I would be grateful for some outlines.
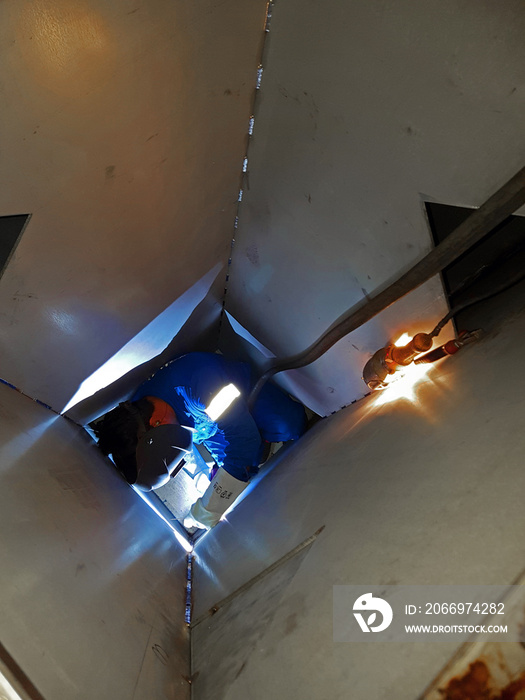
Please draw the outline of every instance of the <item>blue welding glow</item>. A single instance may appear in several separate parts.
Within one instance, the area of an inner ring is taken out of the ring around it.
[[[206,297],[213,282],[222,268],[222,263],[217,263],[212,269],[185,292],[127,343],[112,357],[81,383],[79,388],[60,413],[65,413],[78,403],[96,393],[121,377],[134,368],[158,355],[166,348],[200,302]]]
[[[249,127],[248,132],[250,136],[253,135],[254,127],[254,116],[251,116],[249,122]]]
[[[10,468],[17,468],[17,461],[23,453],[28,452],[44,435],[44,434],[59,417],[56,413],[52,415],[46,418],[36,425],[15,435],[11,440],[3,443],[0,447],[0,452],[2,459],[0,466],[2,470]]]
[[[174,528],[171,524],[148,499],[144,493],[139,489],[133,486],[132,487],[133,489],[142,499],[156,514],[160,518],[167,524],[174,534],[177,540],[185,550],[188,553],[193,551],[193,545],[179,532]]]
[[[247,172],[248,164],[248,159],[246,155],[243,160],[243,164],[242,169],[243,172]]]
[[[225,311],[227,317],[235,333],[243,338],[256,348],[266,358],[273,358],[276,356],[255,337],[227,311]]]

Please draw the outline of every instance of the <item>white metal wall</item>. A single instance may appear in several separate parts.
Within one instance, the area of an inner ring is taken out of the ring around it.
[[[1,642],[46,700],[86,700],[94,698],[118,700],[169,700],[189,697],[189,635],[184,621],[186,590],[186,553],[169,529],[118,474],[83,430],[7,387],[0,384],[0,598]]]
[[[265,15],[265,0],[207,0],[197,3],[181,0],[152,0],[142,4],[131,0],[6,0],[0,7],[0,64],[2,104],[0,215],[33,214],[12,262],[0,282],[0,376],[57,409],[62,409],[82,382],[148,324],[219,265],[215,283],[209,288],[208,326],[216,325],[223,291]],[[202,297],[189,293],[173,322],[176,330],[184,323]]]
[[[525,567],[524,455],[525,378],[519,369],[525,328],[524,284],[494,300],[485,339],[436,365],[416,390],[414,403],[404,400],[377,407],[377,393],[322,421],[280,458],[252,492],[196,546],[195,621],[227,596],[241,589],[234,602],[200,622],[196,636],[199,646],[194,671],[201,671],[193,686],[194,700],[207,700],[209,684],[214,680],[217,666],[223,670],[214,700],[265,700],[270,697],[304,700],[324,698],[363,700],[402,700],[418,698],[452,656],[460,643],[337,643],[333,642],[333,585],[508,585],[514,583]],[[242,586],[325,526],[297,570],[283,578],[279,569],[248,590]],[[506,673],[505,658],[518,651],[513,671],[522,673],[525,661],[523,651],[506,644],[493,644],[489,663]],[[271,605],[264,611],[257,602],[271,593]],[[524,618],[523,595],[518,616]],[[231,652],[226,660],[221,652],[224,647]]]
[[[521,0],[495,3],[490,0],[432,2],[428,0],[321,2],[314,0],[289,0],[275,3],[256,114],[226,309],[276,356],[285,356],[305,349],[346,310],[397,277],[432,247],[423,207],[424,200],[471,207],[478,206],[521,167],[525,159],[524,6]],[[305,403],[324,415],[362,396],[366,389],[360,373],[369,356],[393,336],[406,331],[429,330],[446,309],[440,281],[436,278],[354,333],[310,367],[290,373],[288,384]]]

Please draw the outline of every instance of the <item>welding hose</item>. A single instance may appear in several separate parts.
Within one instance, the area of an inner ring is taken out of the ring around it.
[[[441,346],[436,348],[414,360],[414,364],[426,364],[433,363],[445,357],[456,354],[465,345],[479,339],[480,335],[480,330],[470,332],[468,331],[461,331],[458,337],[448,341]]]
[[[443,317],[429,335],[432,337],[436,337],[441,331],[448,321],[449,321],[457,314],[473,305],[497,295],[507,290],[518,283],[525,278],[525,270],[521,270],[519,273],[509,280],[492,290],[491,292],[477,296],[451,309],[445,317]]]
[[[307,349],[299,353],[275,361],[267,367],[253,388],[248,399],[248,405],[251,409],[263,385],[274,375],[280,372],[305,366],[317,360],[342,338],[365,323],[399,299],[420,286],[452,263],[525,203],[525,168],[522,168],[478,209],[473,211],[445,240],[434,248],[417,263],[397,280],[375,295],[359,302]]]

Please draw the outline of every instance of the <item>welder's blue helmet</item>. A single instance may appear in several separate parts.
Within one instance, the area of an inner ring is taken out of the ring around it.
[[[148,491],[159,488],[167,483],[171,477],[178,473],[184,464],[185,458],[192,450],[192,431],[180,425],[167,424],[159,426],[145,432],[138,440],[136,451],[137,477],[134,485],[144,491]]]

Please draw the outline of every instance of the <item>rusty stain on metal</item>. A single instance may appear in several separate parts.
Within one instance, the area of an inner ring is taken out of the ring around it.
[[[502,690],[501,694],[498,696],[498,700],[523,700],[525,697],[525,671],[519,678],[512,682]]]
[[[444,700],[525,700],[525,672],[501,689],[493,687],[490,671],[485,662],[481,660],[477,660],[469,665],[469,670],[463,676],[452,678],[446,687],[440,690]]]
[[[481,661],[477,661],[470,664],[468,672],[459,678],[454,678],[450,680],[446,688],[440,691],[443,695],[445,700],[489,700],[490,696],[489,691],[490,674],[485,663]]]
[[[524,649],[525,647],[525,620],[524,620],[519,624],[518,629],[518,637],[519,643]]]

